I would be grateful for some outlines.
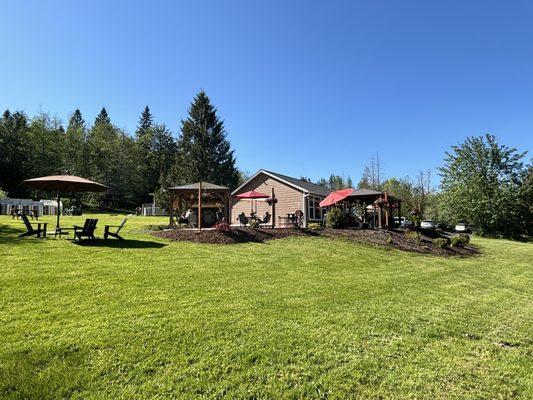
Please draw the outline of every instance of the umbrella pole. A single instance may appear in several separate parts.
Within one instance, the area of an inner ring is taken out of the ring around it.
[[[60,193],[58,190],[57,197],[57,218],[56,231],[56,235],[59,230],[60,228],[60,212],[61,214],[60,205]]]

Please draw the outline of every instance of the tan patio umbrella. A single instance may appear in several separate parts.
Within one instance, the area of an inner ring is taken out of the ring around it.
[[[65,174],[66,175],[55,175],[35,178],[24,180],[22,183],[27,186],[36,189],[51,191],[57,191],[57,203],[58,207],[56,233],[60,228],[59,222],[60,220],[60,196],[61,192],[69,193],[70,192],[99,192],[107,190],[109,187],[105,185],[77,176]]]

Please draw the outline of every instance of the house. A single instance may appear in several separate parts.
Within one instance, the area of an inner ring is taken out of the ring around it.
[[[303,225],[306,226],[312,222],[319,222],[323,220],[323,211],[319,204],[332,190],[316,184],[270,171],[261,169],[239,187],[232,192],[232,200],[231,213],[232,223],[238,223],[238,215],[244,212],[248,216],[252,208],[258,216],[264,215],[267,211],[272,214],[271,202],[266,199],[259,199],[255,200],[245,199],[239,199],[234,196],[250,191],[254,191],[265,194],[270,196],[274,195],[277,201],[275,205],[275,220],[274,222],[276,226],[283,226],[286,219],[289,214],[294,214],[298,211],[303,212]]]

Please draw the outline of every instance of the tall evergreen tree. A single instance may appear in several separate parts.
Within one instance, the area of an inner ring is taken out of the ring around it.
[[[32,154],[30,140],[28,130],[29,130],[27,118],[23,112],[16,112],[12,113],[7,109],[0,119],[0,170],[5,172],[0,174],[0,187],[8,192],[10,196],[24,195],[27,190],[19,185],[23,179],[31,177],[30,172],[32,163],[31,158]]]
[[[85,129],[85,122],[79,109],[76,109],[73,113],[69,119],[69,123],[66,131],[70,130],[72,131],[80,129]]]
[[[111,122],[106,109],[103,107],[98,115],[95,119],[94,125],[100,125],[105,124],[109,125]]]
[[[178,141],[177,163],[173,169],[171,176],[175,183],[181,183],[201,181],[207,181],[232,188],[236,187],[239,181],[239,173],[235,165],[234,153],[227,138],[223,122],[217,117],[217,111],[204,91],[201,91],[195,98],[189,110],[189,117],[182,122],[181,135]]]
[[[85,176],[89,173],[87,165],[88,161],[88,150],[86,144],[86,131],[85,122],[79,109],[76,109],[72,114],[69,120],[66,133],[66,144],[64,154],[63,153],[64,159],[63,163],[65,168],[73,174]]]
[[[148,134],[153,124],[153,119],[152,115],[148,106],[146,106],[141,115],[138,126],[137,125],[136,135],[137,139],[141,138],[147,134]]]

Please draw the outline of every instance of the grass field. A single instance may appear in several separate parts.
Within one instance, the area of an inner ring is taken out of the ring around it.
[[[164,241],[142,232],[142,226],[166,221],[160,218],[131,217],[124,229],[127,242],[99,242],[97,246],[78,245],[66,239],[16,239],[23,223],[0,215],[0,398],[26,399],[63,398],[89,399],[186,398],[261,398],[529,399],[533,398],[533,245],[500,240],[473,239],[483,254],[472,258],[440,258],[321,238],[291,238],[272,241],[265,244],[205,245]],[[99,215],[99,225],[120,222],[121,216]],[[82,223],[85,217],[64,217],[64,224]]]

